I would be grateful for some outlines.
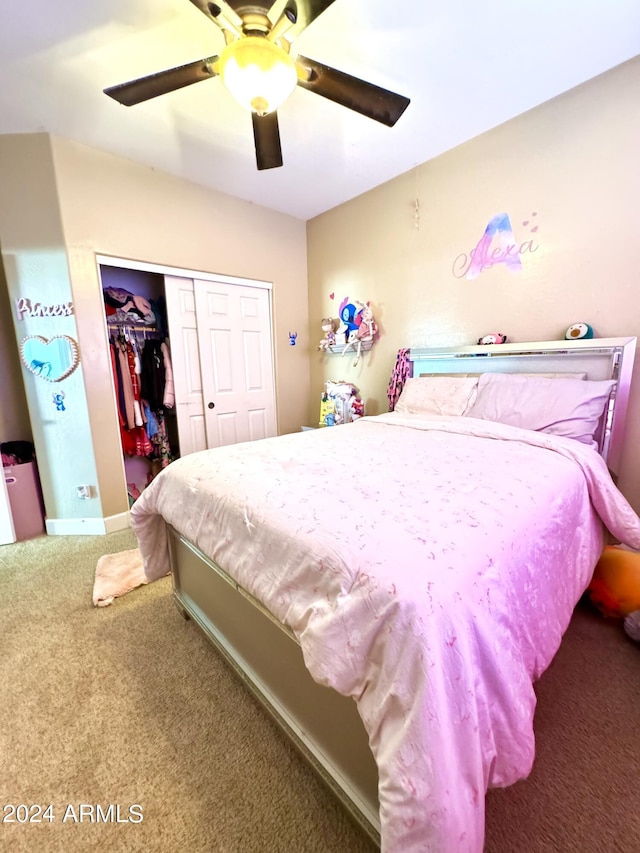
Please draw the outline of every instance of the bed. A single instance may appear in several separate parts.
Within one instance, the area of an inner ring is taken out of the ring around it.
[[[192,454],[165,468],[135,503],[130,514],[150,580],[171,571],[176,605],[202,629],[384,852],[483,850],[484,800],[487,787],[508,785],[529,774],[534,757],[534,683],[555,655],[575,606],[589,582],[606,536],[640,549],[640,521],[613,483],[619,469],[636,338],[614,338],[410,351],[411,378],[393,411],[347,424]],[[554,405],[569,407],[569,416],[548,424]]]

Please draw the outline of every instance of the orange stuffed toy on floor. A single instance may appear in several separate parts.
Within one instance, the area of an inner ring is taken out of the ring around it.
[[[640,609],[640,553],[617,546],[606,546],[595,568],[593,577],[587,590],[590,600],[605,616],[623,618]]]

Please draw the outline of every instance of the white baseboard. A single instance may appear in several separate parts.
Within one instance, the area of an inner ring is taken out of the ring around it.
[[[102,535],[126,529],[130,526],[129,511],[112,516],[103,518],[56,519],[45,519],[46,531],[48,535]]]
[[[124,530],[130,527],[130,512],[126,510],[126,512],[104,518],[105,526],[105,532],[110,533]]]

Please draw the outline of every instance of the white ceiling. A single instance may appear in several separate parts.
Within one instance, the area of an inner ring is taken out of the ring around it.
[[[454,0],[436,3],[425,0],[337,0],[304,31],[294,44],[294,51],[412,98],[408,109],[391,130],[299,87],[278,112],[285,166],[262,172],[256,170],[251,118],[232,98],[217,77],[133,107],[123,107],[102,93],[105,87],[221,52],[224,45],[222,34],[189,0],[38,0],[7,3],[0,14],[0,133],[48,132],[108,151],[276,210],[307,220],[639,54],[640,50],[640,2],[633,0]]]

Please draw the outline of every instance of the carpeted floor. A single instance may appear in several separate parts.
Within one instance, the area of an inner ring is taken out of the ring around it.
[[[209,645],[192,622],[184,622],[172,602],[170,578],[136,589],[104,609],[91,606],[95,566],[100,555],[135,547],[130,531],[103,537],[47,537],[0,548],[0,804],[52,805],[52,822],[0,824],[0,851],[76,851],[96,849],[153,853],[370,853],[374,849]],[[609,623],[588,609],[578,610],[555,662],[540,681],[537,720],[538,754],[531,778],[503,791],[491,791],[487,798],[487,853],[570,851],[637,853],[640,849],[640,652],[616,623]],[[112,810],[113,823],[91,823],[88,807],[80,822],[80,804]],[[126,823],[131,804],[142,806],[142,822]]]

